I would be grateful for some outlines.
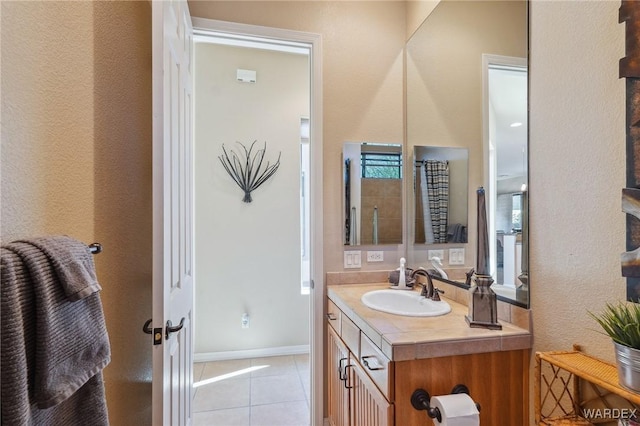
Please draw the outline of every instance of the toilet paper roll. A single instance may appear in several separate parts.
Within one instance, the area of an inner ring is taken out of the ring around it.
[[[435,420],[434,423],[439,426],[477,426],[480,424],[479,417],[479,412],[472,398],[465,393],[437,396],[432,397],[430,401],[430,405],[439,409],[442,417],[442,422]]]

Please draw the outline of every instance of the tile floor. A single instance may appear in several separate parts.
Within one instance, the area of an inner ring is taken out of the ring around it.
[[[308,426],[310,422],[310,375],[308,354],[270,357],[198,363],[194,364],[194,426]]]

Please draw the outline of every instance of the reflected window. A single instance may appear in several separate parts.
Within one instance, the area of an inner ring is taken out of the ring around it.
[[[522,193],[517,194],[513,194],[512,199],[512,212],[511,216],[512,220],[512,232],[522,232]]]
[[[402,161],[402,157],[401,153],[397,153],[361,152],[361,162],[362,178],[391,179],[401,179]]]

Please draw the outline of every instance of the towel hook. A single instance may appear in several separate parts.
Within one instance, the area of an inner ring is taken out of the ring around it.
[[[148,334],[152,334],[153,332],[151,327],[150,326],[152,320],[150,317],[144,324],[142,329],[144,333]]]

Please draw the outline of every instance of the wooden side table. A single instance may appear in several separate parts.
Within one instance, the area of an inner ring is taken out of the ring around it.
[[[535,357],[536,363],[535,367],[534,398],[535,421],[537,425],[589,425],[616,422],[613,417],[632,413],[640,407],[640,393],[636,393],[619,386],[617,368],[612,364],[580,352],[579,346],[574,345],[574,351],[536,352]],[[581,381],[589,383],[595,394],[592,398],[584,399],[581,393],[580,385]],[[617,396],[627,403],[626,407],[622,408],[612,405],[611,400],[613,396]],[[591,416],[587,416],[587,406],[593,405],[594,401],[600,403],[603,408],[591,412]],[[547,363],[551,370],[543,371],[543,362]],[[608,419],[604,414],[612,414]]]

